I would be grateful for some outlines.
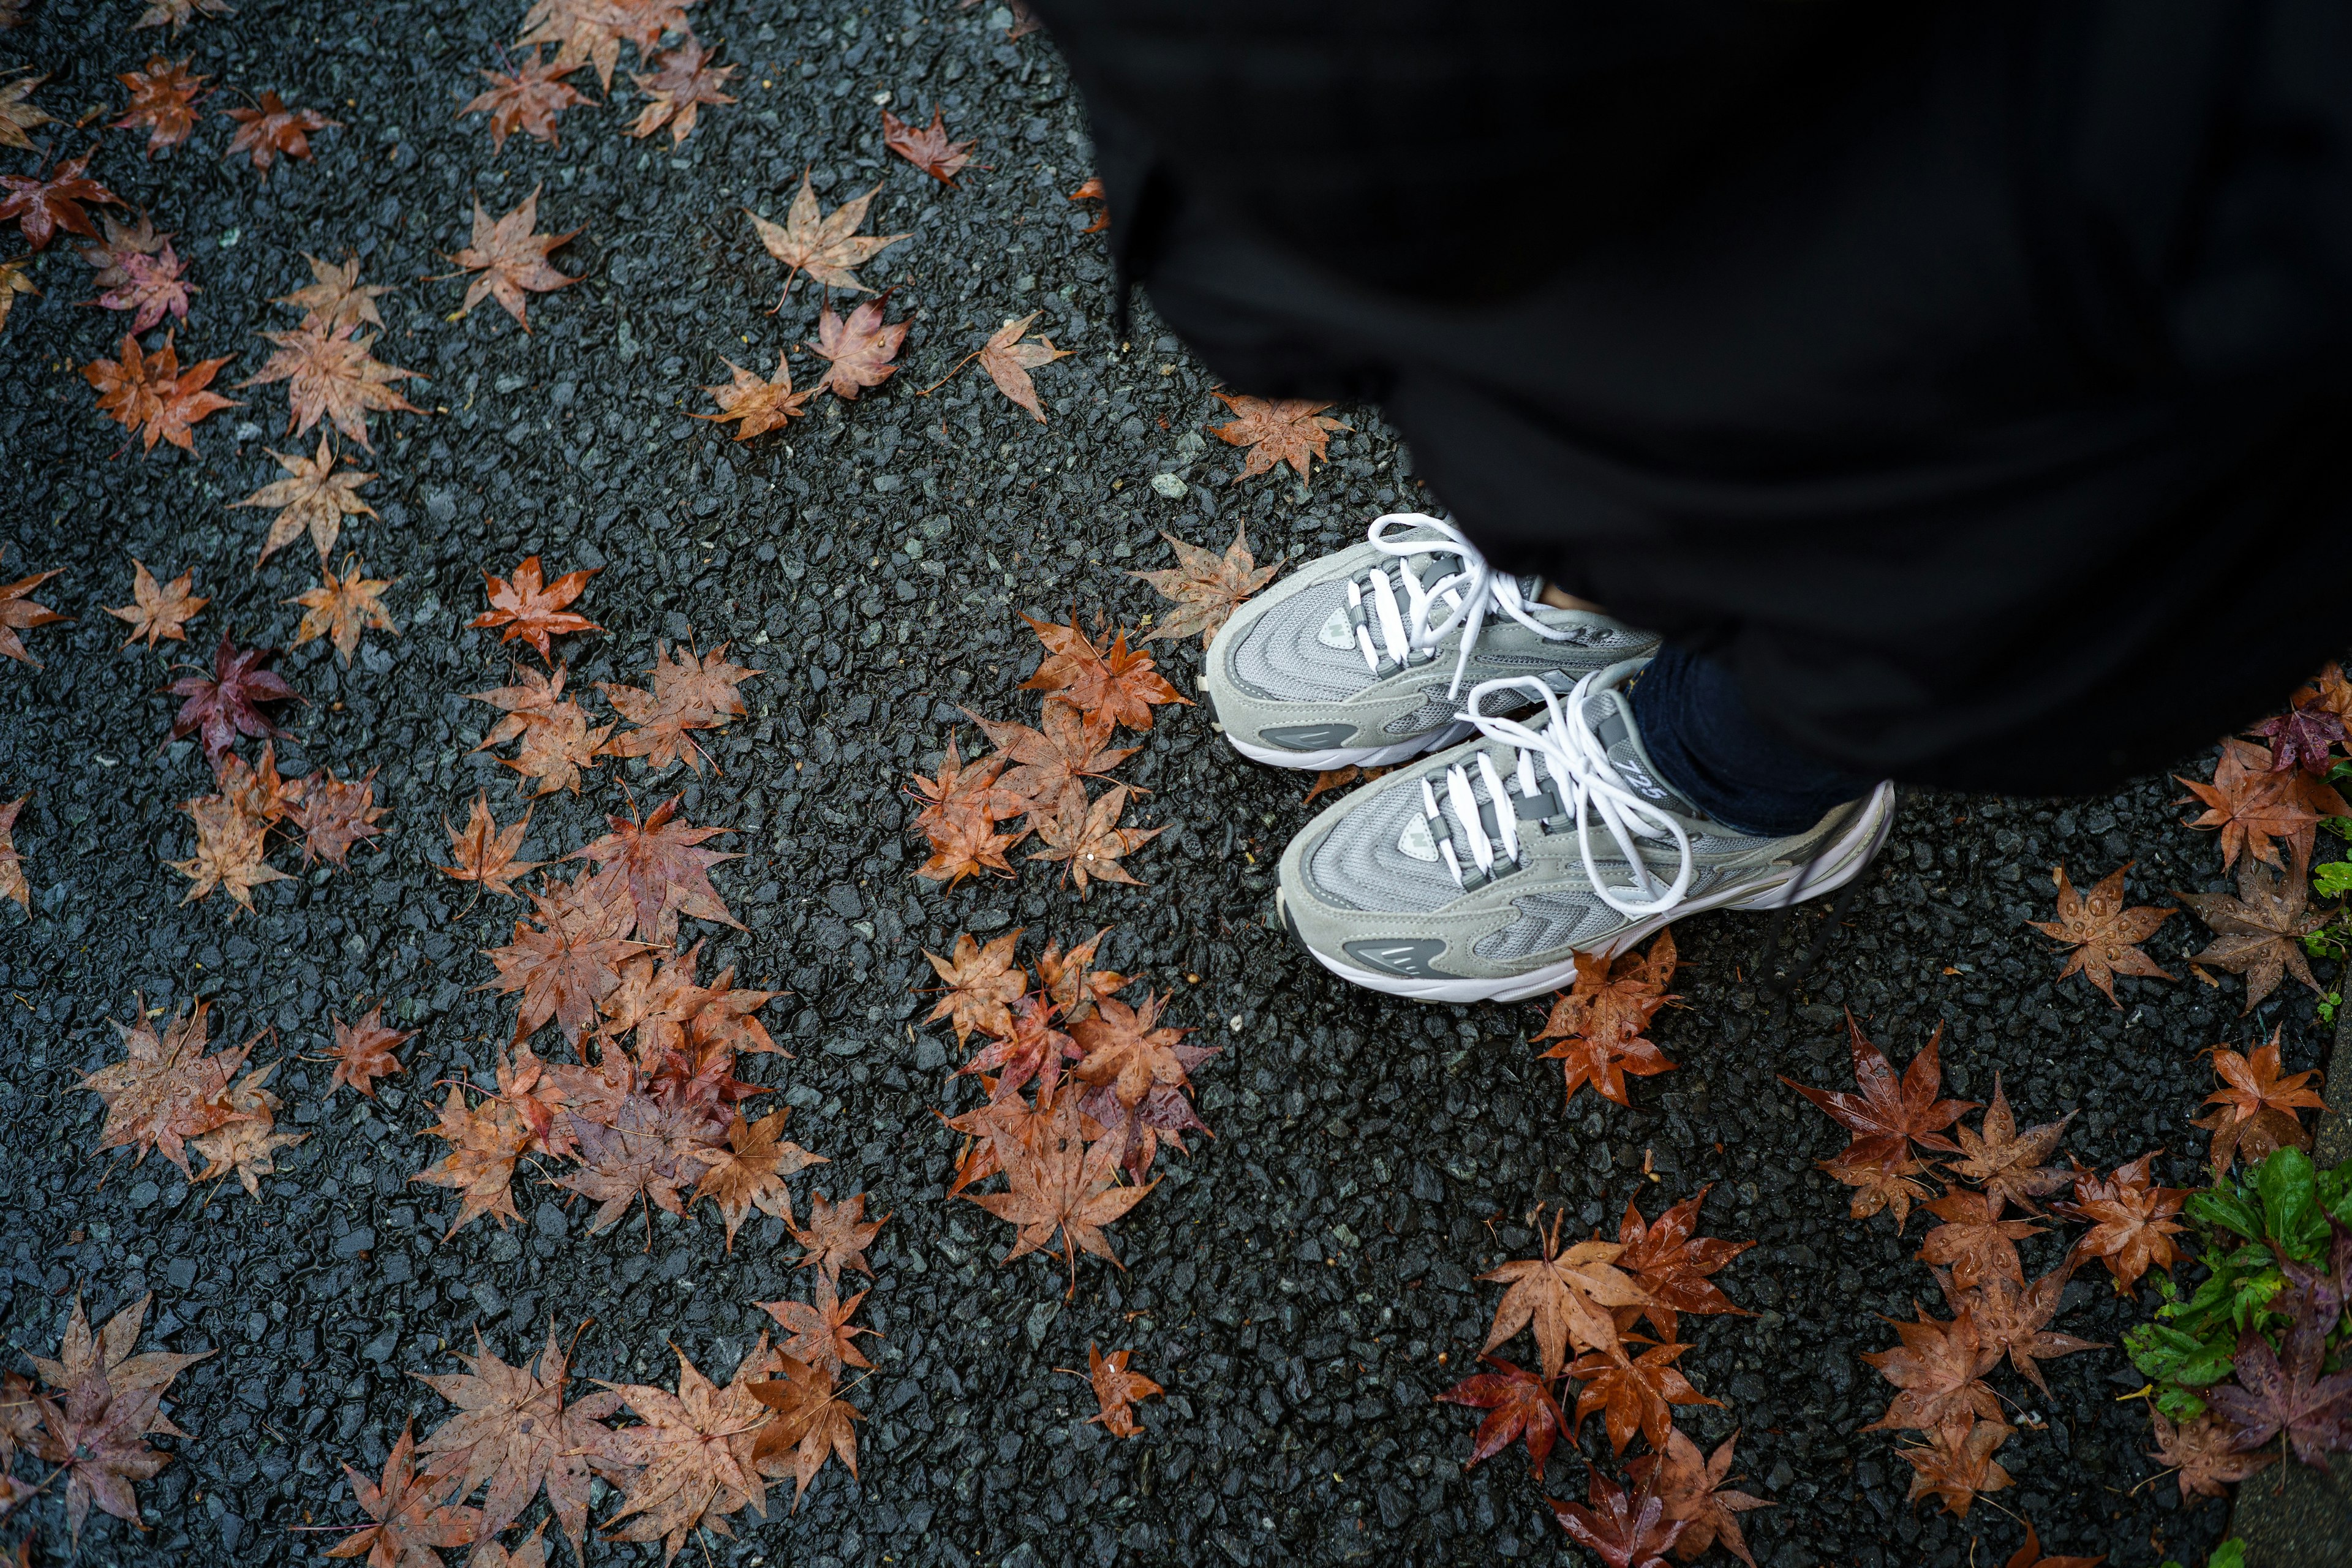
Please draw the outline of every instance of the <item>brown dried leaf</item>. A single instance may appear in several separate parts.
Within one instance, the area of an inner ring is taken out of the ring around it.
[[[322,565],[322,584],[287,602],[304,607],[292,645],[298,647],[320,636],[330,638],[345,668],[359,647],[363,630],[373,627],[398,636],[400,631],[380,602],[380,595],[394,580],[367,579],[362,574],[363,565],[346,561],[346,573],[341,577]]]
[[[560,235],[535,234],[537,203],[541,188],[535,185],[529,198],[493,223],[476,198],[469,243],[450,258],[459,269],[481,274],[471,280],[457,315],[462,317],[485,297],[493,298],[527,331],[526,292],[548,292],[580,280],[579,277],[562,274],[548,262],[549,253],[578,235],[580,228]]]
[[[512,881],[546,863],[519,861],[516,857],[530,823],[531,808],[517,823],[500,827],[487,805],[486,793],[479,790],[464,829],[450,828],[445,815],[444,826],[451,839],[454,866],[436,868],[455,879],[476,882],[480,889],[511,898],[519,897]]]
[[[731,385],[703,387],[721,407],[719,414],[695,414],[691,416],[720,423],[740,422],[735,438],[739,443],[785,426],[793,418],[806,416],[805,405],[824,385],[793,391],[788,362],[780,351],[776,370],[768,381],[722,357],[732,375]]]
[[[543,581],[540,557],[534,554],[520,562],[509,581],[484,572],[488,608],[467,624],[470,628],[501,628],[500,643],[525,640],[551,666],[551,638],[558,635],[604,628],[566,607],[581,595],[589,580],[603,568],[575,570],[549,582]]]
[[[134,558],[133,604],[121,607],[101,606],[108,614],[129,624],[131,632],[122,647],[126,648],[144,638],[152,651],[160,640],[186,641],[184,626],[210,603],[210,599],[192,594],[193,572],[184,572],[166,587],[160,587],[144,564]]]
[[[2074,1114],[2020,1133],[1997,1071],[1995,1095],[1974,1132],[1963,1125],[1954,1128],[1965,1157],[1948,1163],[1950,1173],[1981,1189],[1999,1205],[2004,1201],[2028,1214],[2039,1214],[2031,1198],[2063,1189],[2073,1179],[2067,1171],[2042,1164],[2054,1151]]]
[[[1328,458],[1328,432],[1353,427],[1322,414],[1331,404],[1301,399],[1268,400],[1216,390],[1212,394],[1225,403],[1237,417],[1228,424],[1211,427],[1211,432],[1229,444],[1248,448],[1241,478],[1245,479],[1286,462],[1295,468],[1303,484],[1308,478],[1310,460]]]
[[[856,306],[845,320],[835,314],[828,302],[819,317],[818,342],[803,345],[830,363],[815,390],[829,391],[845,400],[856,400],[861,390],[879,385],[899,368],[893,363],[912,323],[907,320],[889,324],[882,319],[887,293]]]
[[[740,67],[712,65],[704,46],[689,33],[678,46],[661,56],[652,72],[633,74],[632,79],[648,100],[629,134],[641,139],[667,123],[673,133],[673,147],[682,143],[694,129],[700,106],[733,104],[738,100],[720,89]]]
[[[290,434],[301,436],[325,416],[347,437],[373,452],[366,417],[368,412],[426,412],[404,398],[390,384],[402,378],[425,380],[419,374],[379,362],[370,353],[376,339],[359,336],[356,324],[331,325],[310,315],[294,331],[260,333],[278,348],[257,374],[236,384],[239,388],[284,381],[289,383]]]
[[[364,322],[383,329],[385,324],[375,303],[376,298],[395,290],[389,286],[359,284],[360,260],[354,254],[341,265],[330,264],[305,252],[314,282],[271,301],[299,308],[304,312],[299,325],[329,332]]]
[[[143,353],[135,337],[124,335],[117,359],[98,358],[82,367],[81,374],[98,393],[99,409],[142,437],[147,452],[161,439],[193,453],[192,427],[218,410],[243,405],[207,389],[217,373],[234,355],[217,357],[180,367],[172,331],[167,330],[162,349]]]
[[[709,654],[698,657],[689,647],[670,647],[656,640],[656,664],[646,672],[653,676],[652,690],[604,682],[598,686],[614,709],[636,728],[604,744],[608,755],[643,757],[650,769],[663,770],[682,758],[698,775],[706,754],[688,732],[719,728],[748,712],[739,689],[741,682],[764,671],[731,664],[724,657],[730,645],[722,642]]]
[[[864,1221],[865,1194],[854,1194],[836,1205],[829,1203],[820,1191],[811,1198],[809,1222],[804,1227],[787,1215],[787,1224],[793,1240],[805,1250],[797,1266],[817,1268],[825,1279],[837,1282],[842,1268],[847,1268],[873,1275],[863,1253],[891,1216],[888,1213],[871,1222]]]
[[[508,136],[520,132],[560,148],[555,119],[563,109],[592,102],[562,78],[579,68],[581,62],[542,61],[541,51],[536,46],[512,74],[505,75],[485,69],[478,73],[493,86],[467,102],[457,113],[459,118],[477,113],[488,114],[495,157]]]
[[[315,110],[289,110],[275,90],[265,90],[254,107],[231,109],[224,112],[239,126],[226,151],[229,156],[247,152],[254,168],[266,174],[278,156],[305,160],[312,157],[309,134],[340,125]]]
[[[1089,1379],[1098,1404],[1098,1414],[1087,1418],[1088,1424],[1100,1424],[1115,1437],[1132,1437],[1145,1431],[1130,1409],[1136,1401],[1161,1394],[1165,1391],[1155,1382],[1129,1369],[1132,1351],[1118,1351],[1106,1357],[1091,1341],[1089,1346]]]
[[[768,254],[789,267],[782,294],[788,295],[795,276],[803,269],[821,287],[870,292],[851,269],[910,236],[861,237],[854,232],[864,223],[867,207],[881,184],[845,203],[829,216],[821,216],[818,201],[805,172],[803,181],[792,204],[784,225],[776,225],[746,209]]]
[[[414,1037],[415,1030],[395,1030],[382,1024],[383,1003],[379,1000],[357,1024],[346,1025],[339,1016],[332,1018],[335,1066],[327,1092],[347,1083],[363,1096],[372,1099],[374,1079],[401,1073],[405,1069],[394,1053],[397,1047]]]
[[[278,508],[255,566],[266,562],[271,553],[307,530],[318,551],[323,570],[338,537],[344,515],[379,515],[354,493],[359,487],[378,477],[373,473],[335,468],[337,458],[323,430],[315,458],[269,452],[289,477],[267,485],[232,506]]]
[[[1273,579],[1287,557],[1262,567],[1256,565],[1247,544],[1245,529],[1237,523],[1235,536],[1222,556],[1162,531],[1161,536],[1177,555],[1178,564],[1172,568],[1127,574],[1149,584],[1165,599],[1181,606],[1158,623],[1142,640],[1180,639],[1198,633],[1204,649],[1239,605]]]
[[[2310,884],[2300,857],[2286,869],[2273,868],[2250,856],[2239,868],[2238,895],[2175,893],[2213,931],[2218,939],[2193,956],[2191,962],[2244,975],[2247,991],[2243,1012],[2250,1012],[2273,991],[2289,973],[2315,993],[2322,991],[2309,967],[2301,939],[2325,927],[2337,914],[2336,910],[2315,911],[2308,908]]]
[[[2024,922],[2073,947],[2059,980],[2080,972],[2120,1010],[2112,984],[2115,973],[2172,979],[2138,948],[2174,910],[2147,906],[2125,909],[2124,879],[2134,862],[2127,862],[2097,883],[2087,895],[2077,895],[2062,866],[2053,868],[2057,890],[2057,921]]]
[[[943,110],[935,106],[933,121],[927,127],[907,123],[884,108],[882,119],[885,146],[947,186],[955,187],[955,176],[970,163],[970,153],[977,140],[958,142],[950,140],[943,124]]]

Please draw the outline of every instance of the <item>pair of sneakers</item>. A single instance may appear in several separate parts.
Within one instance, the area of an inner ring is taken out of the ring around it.
[[[1626,696],[1659,639],[1602,615],[1541,605],[1538,580],[1498,575],[1449,521],[1395,513],[1372,522],[1367,542],[1314,561],[1234,612],[1210,647],[1204,686],[1223,734],[1245,757],[1297,769],[1392,766],[1394,770],[1328,807],[1294,837],[1280,860],[1277,912],[1287,930],[1328,970],[1374,990],[1438,1003],[1521,1000],[1573,982],[1577,955],[1614,955],[1687,912],[1712,908],[1769,909],[1835,889],[1863,870],[1892,824],[1893,789],[1885,783],[1794,837],[1759,837],[1709,819],[1657,778]]]

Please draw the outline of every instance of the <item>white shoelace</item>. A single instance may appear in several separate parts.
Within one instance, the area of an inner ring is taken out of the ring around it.
[[[1387,514],[1373,521],[1368,531],[1369,541],[1379,552],[1400,558],[1395,567],[1380,566],[1349,584],[1349,602],[1359,647],[1374,675],[1383,674],[1383,656],[1400,668],[1440,643],[1458,626],[1463,634],[1448,699],[1458,698],[1471,653],[1490,612],[1498,611],[1546,640],[1564,641],[1575,634],[1549,626],[1530,611],[1514,577],[1496,575],[1480,552],[1450,521],[1423,514]],[[1423,553],[1455,556],[1461,568],[1423,584],[1405,565],[1405,559]],[[1391,528],[1433,531],[1439,538],[1399,539],[1389,537]]]
[[[1572,825],[1591,886],[1597,896],[1619,912],[1638,918],[1663,912],[1683,900],[1696,874],[1690,837],[1680,819],[1624,784],[1584,717],[1585,700],[1600,671],[1584,676],[1564,698],[1538,676],[1486,681],[1472,688],[1463,714],[1485,737],[1516,747],[1517,763],[1507,780],[1486,750],[1421,784],[1423,808],[1439,850],[1457,882],[1467,889],[1484,885],[1506,858],[1515,867],[1524,859],[1520,802],[1535,803],[1528,816],[1546,834],[1562,818]],[[1486,695],[1511,692],[1518,708],[1529,695],[1544,703],[1549,722],[1540,731],[1509,718],[1486,716],[1479,711]],[[1603,880],[1593,852],[1591,835],[1595,822],[1607,830],[1631,876],[1614,888]],[[1680,864],[1673,881],[1663,888],[1641,854],[1636,839],[1675,844]],[[1470,778],[1474,769],[1484,784],[1495,827],[1491,833]],[[1459,830],[1448,825],[1434,786],[1441,781]],[[1467,847],[1472,866],[1465,868],[1455,841],[1457,833]]]

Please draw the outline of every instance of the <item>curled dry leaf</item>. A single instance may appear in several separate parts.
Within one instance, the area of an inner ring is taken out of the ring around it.
[[[1947,1510],[1964,1520],[1979,1495],[2004,1489],[2014,1484],[2012,1479],[1992,1457],[2014,1430],[1999,1421],[1987,1419],[1965,1426],[1952,1426],[1933,1429],[1926,1445],[1897,1447],[1894,1452],[1911,1465],[1915,1472],[1906,1502],[1934,1495]]]
[[[98,393],[99,409],[142,438],[144,450],[151,452],[160,439],[193,453],[193,426],[218,410],[242,405],[207,389],[216,374],[234,355],[204,360],[181,369],[172,332],[167,330],[162,348],[143,353],[135,336],[124,335],[117,359],[100,358],[82,367],[82,375]]]
[[[700,106],[734,104],[737,100],[720,89],[740,67],[714,65],[701,42],[689,33],[677,47],[661,55],[652,72],[633,74],[632,79],[648,100],[630,131],[631,137],[644,138],[667,124],[671,129],[674,146],[680,144],[694,130]]]
[[[2025,922],[2072,947],[2059,980],[2079,972],[2120,1008],[2112,985],[2116,973],[2173,979],[2139,948],[2174,910],[2147,906],[2125,909],[2124,879],[2133,863],[2127,862],[2097,883],[2087,895],[2077,895],[2062,866],[2053,868],[2057,890],[2057,921]]]
[[[561,235],[536,234],[536,205],[541,189],[536,186],[523,203],[493,223],[476,198],[469,243],[450,258],[462,271],[477,271],[457,315],[463,316],[485,297],[492,298],[528,331],[526,294],[549,292],[580,280],[579,277],[562,274],[549,263],[549,254],[581,233],[578,228]]]
[[[298,647],[319,637],[329,637],[347,668],[365,629],[381,629],[396,636],[400,633],[379,597],[393,581],[365,578],[362,566],[347,561],[345,574],[339,577],[331,569],[322,568],[322,584],[287,602],[304,607],[292,644]]]
[[[1164,1393],[1162,1386],[1139,1373],[1128,1370],[1132,1351],[1117,1351],[1106,1357],[1091,1341],[1089,1344],[1089,1378],[1098,1404],[1098,1414],[1088,1418],[1088,1424],[1101,1424],[1113,1436],[1129,1437],[1140,1435],[1145,1430],[1130,1411],[1134,1403]]]
[[[1142,640],[1179,639],[1197,634],[1204,649],[1239,605],[1272,580],[1285,561],[1257,566],[1248,547],[1244,528],[1237,523],[1235,536],[1222,556],[1162,531],[1161,536],[1178,558],[1174,568],[1128,573],[1130,576],[1145,582],[1178,608],[1162,618]]]
[[[134,558],[133,604],[122,606],[101,606],[108,614],[129,624],[131,631],[122,647],[127,648],[143,638],[152,651],[161,640],[186,641],[184,626],[209,604],[209,598],[192,595],[193,572],[184,572],[167,586],[160,586],[147,568]]]
[[[1331,404],[1300,399],[1268,400],[1216,390],[1213,393],[1237,416],[1228,424],[1211,427],[1211,432],[1231,445],[1247,448],[1242,479],[1266,472],[1286,462],[1295,468],[1302,483],[1308,479],[1310,460],[1328,458],[1328,432],[1353,428],[1341,421],[1323,415]]]
[[[785,426],[791,419],[806,416],[805,405],[824,384],[794,391],[787,361],[780,351],[774,374],[767,381],[722,357],[732,376],[731,384],[704,386],[721,408],[719,414],[695,414],[694,417],[723,423],[740,422],[735,439],[740,442]]]
[[[773,224],[745,208],[766,251],[789,268],[780,305],[796,276],[804,269],[820,287],[869,292],[851,270],[890,246],[908,238],[908,235],[860,237],[855,231],[864,224],[867,207],[881,184],[844,204],[829,216],[823,216],[806,172],[782,225]]]
[[[542,61],[541,49],[535,46],[513,73],[506,75],[485,69],[478,73],[493,85],[468,101],[457,112],[459,118],[478,113],[488,114],[494,154],[501,151],[507,137],[519,132],[560,147],[555,118],[562,110],[592,101],[562,79],[583,62]]]
[[[467,624],[470,628],[499,628],[501,643],[520,640],[527,642],[551,666],[551,637],[573,632],[604,630],[600,626],[564,607],[575,601],[600,568],[575,570],[549,582],[543,580],[539,555],[524,558],[509,581],[484,572],[488,608]],[[562,676],[559,671],[556,689],[560,690]]]
[[[226,152],[229,157],[246,152],[254,168],[266,174],[278,156],[307,161],[312,156],[309,134],[340,125],[315,110],[288,108],[275,90],[264,90],[255,106],[226,110],[226,116],[239,125]]]
[[[356,324],[330,325],[324,318],[311,314],[293,331],[265,331],[261,335],[278,347],[257,374],[236,384],[240,388],[279,382],[289,383],[289,432],[299,437],[326,417],[342,436],[373,452],[366,416],[369,412],[425,412],[408,401],[390,384],[402,378],[423,380],[419,374],[379,362],[371,353],[375,338],[359,336]]]
[[[186,141],[196,124],[195,104],[208,78],[190,71],[191,57],[173,63],[153,55],[142,68],[118,73],[117,79],[131,93],[122,117],[111,122],[115,129],[147,129],[146,151],[150,156]]]
[[[2177,1220],[2189,1192],[2154,1184],[2151,1172],[2155,1151],[2122,1165],[2105,1180],[2090,1170],[2076,1171],[2073,1203],[2054,1205],[2067,1215],[2093,1227],[2074,1241],[2076,1256],[2099,1258],[2108,1269],[2119,1292],[2129,1292],[2150,1268],[2169,1269],[2181,1256],[2170,1237],[2187,1228]]]
[[[943,124],[943,110],[935,106],[933,120],[928,127],[908,124],[884,108],[882,119],[885,146],[947,186],[955,187],[955,176],[970,163],[970,154],[977,141],[954,142],[950,139]]]

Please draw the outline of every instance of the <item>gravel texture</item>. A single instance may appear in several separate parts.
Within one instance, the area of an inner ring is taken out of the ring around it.
[[[1760,1242],[1719,1279],[1757,1317],[1686,1320],[1685,1371],[1728,1407],[1685,1413],[1705,1444],[1740,1427],[1740,1469],[1780,1507],[1747,1518],[1759,1560],[1774,1566],[2002,1562],[2032,1519],[2049,1549],[2200,1562],[2225,1514],[2152,1484],[2137,1379],[2116,1351],[2053,1363],[2055,1398],[2000,1456],[2020,1480],[1962,1522],[1906,1506],[1878,1380],[1855,1360],[1933,1287],[1885,1218],[1860,1225],[1813,1165],[1843,1135],[1775,1079],[1846,1084],[1843,1008],[1904,1060],[1943,1021],[1948,1091],[1987,1099],[1998,1072],[2024,1119],[2079,1110],[2068,1148],[2104,1168],[2160,1143],[2184,1180],[2209,1046],[2285,1023],[2289,1066],[2315,1066],[2323,1037],[2294,986],[2242,1022],[2238,985],[2122,980],[2112,1009],[2020,923],[2049,915],[2053,862],[2083,884],[2135,858],[2135,899],[2223,885],[2214,840],[2182,829],[2168,779],[2071,804],[1906,796],[1895,837],[1809,982],[1776,1008],[1762,919],[1708,915],[1676,931],[1686,961],[1657,1036],[1681,1070],[1634,1085],[1635,1110],[1559,1100],[1555,1068],[1523,1043],[1538,1010],[1401,1005],[1335,984],[1258,920],[1306,784],[1236,760],[1194,709],[1167,710],[1123,778],[1150,789],[1129,819],[1171,827],[1132,863],[1150,886],[1075,899],[1042,868],[944,894],[914,878],[899,785],[971,708],[1031,718],[1037,647],[1015,612],[1139,621],[1157,601],[1124,570],[1166,563],[1158,529],[1220,546],[1244,519],[1263,559],[1335,548],[1382,509],[1428,504],[1401,447],[1362,409],[1306,491],[1286,472],[1235,486],[1205,373],[1142,312],[1118,342],[1103,248],[1065,196],[1090,170],[1080,108],[1044,37],[1006,43],[1002,12],[704,4],[693,20],[743,71],[684,147],[625,137],[634,95],[563,115],[560,149],[452,120],[521,9],[254,4],[181,36],[130,31],[132,6],[49,0],[0,52],[54,75],[36,99],[63,119],[121,102],[111,74],[169,48],[223,86],[193,144],[150,163],[128,132],[105,136],[92,173],[174,232],[200,292],[179,347],[252,373],[311,251],[397,285],[379,356],[427,374],[426,416],[378,416],[372,518],[347,528],[403,627],[342,668],[320,641],[279,660],[299,692],[285,768],[374,769],[390,814],[380,848],[261,889],[257,917],[180,900],[203,758],[167,734],[166,656],[116,649],[133,555],[214,596],[181,658],[219,637],[284,646],[313,562],[299,542],[252,570],[268,514],[226,506],[276,476],[286,395],[269,386],[198,428],[197,455],[124,453],[73,367],[113,348],[123,318],[81,307],[87,273],[60,242],[0,339],[1,576],[65,567],[39,596],[77,619],[27,635],[45,668],[1,668],[0,797],[32,793],[16,832],[35,891],[30,919],[0,903],[1,1190],[0,1317],[14,1352],[50,1350],[79,1292],[94,1318],[152,1290],[151,1343],[217,1352],[178,1381],[176,1462],[142,1489],[148,1532],[92,1514],[80,1562],[292,1563],[338,1538],[289,1531],[358,1521],[341,1466],[375,1472],[403,1423],[448,1413],[411,1372],[451,1370],[477,1330],[509,1358],[584,1317],[581,1374],[669,1380],[671,1343],[723,1377],[799,1276],[778,1223],[755,1219],[730,1257],[709,1206],[599,1236],[529,1184],[516,1232],[480,1223],[443,1243],[451,1200],[408,1179],[436,1157],[427,1086],[488,1071],[512,1011],[478,987],[511,913],[430,869],[478,788],[511,817],[513,776],[473,744],[509,661],[472,616],[484,566],[604,567],[578,606],[610,630],[568,640],[574,684],[637,679],[658,639],[723,640],[765,671],[704,778],[613,765],[538,809],[528,850],[549,858],[588,840],[629,792],[740,831],[718,883],[751,931],[708,928],[713,961],[791,990],[768,1014],[796,1058],[751,1060],[830,1165],[793,1182],[891,1209],[866,1317],[881,1331],[856,1482],[835,1468],[708,1559],[818,1564],[1574,1561],[1515,1454],[1465,1475],[1472,1414],[1428,1401],[1470,1364],[1498,1293],[1475,1276],[1530,1248],[1536,1203],[1611,1230],[1629,1194],[1652,1212],[1710,1182],[1706,1231]],[[1108,962],[1174,990],[1173,1016],[1226,1051],[1198,1074],[1208,1139],[1113,1233],[1128,1271],[1088,1261],[1068,1302],[1057,1260],[997,1266],[1010,1232],[943,1190],[955,1142],[932,1117],[971,1102],[919,991],[956,931],[1028,927],[1024,952],[1106,924]],[[261,1198],[88,1155],[101,1113],[79,1079],[113,1058],[136,992],[152,1006],[213,997],[216,1043],[274,1027],[295,1149]],[[804,165],[830,205],[880,181],[872,231],[912,235],[864,270],[917,321],[897,380],[748,446],[687,416],[730,358],[761,370],[814,327],[805,286],[771,318],[781,279],[739,209],[780,218]],[[495,215],[541,184],[543,227],[583,230],[554,260],[583,282],[531,300],[531,334],[441,280],[478,194]],[[377,1103],[323,1098],[328,1020],[381,996],[419,1036]],[[928,400],[915,395],[1006,317],[1028,313],[1075,356],[1036,373],[1051,423],[1032,422],[970,368]],[[268,87],[343,121],[269,179],[220,162],[226,106]],[[951,192],[881,151],[876,94],[912,116],[940,101],[985,163]],[[1127,1443],[1083,1424],[1087,1344],[1125,1348],[1171,1391]],[[2058,1327],[2114,1342],[2131,1319],[2099,1274],[2082,1276]],[[2149,944],[2176,974],[2202,933],[2184,913]],[[27,1510],[40,1552],[67,1552],[55,1499]],[[1583,1466],[1561,1454],[1548,1490],[1580,1496]],[[1164,656],[1189,690],[1197,650]]]

